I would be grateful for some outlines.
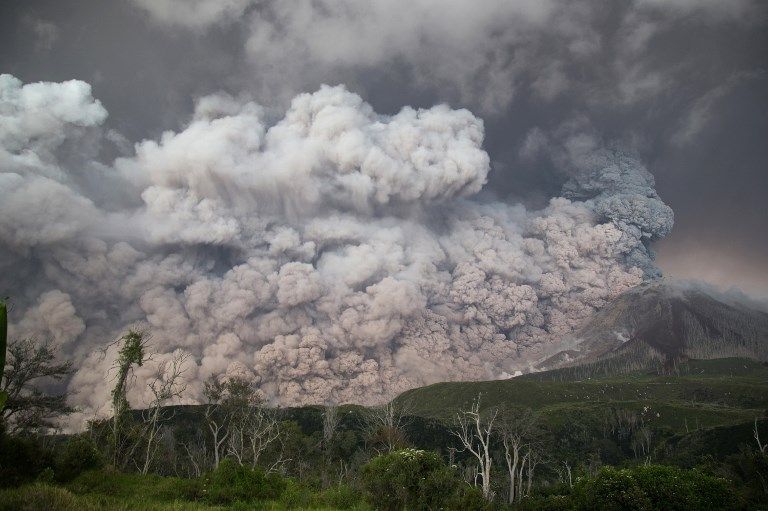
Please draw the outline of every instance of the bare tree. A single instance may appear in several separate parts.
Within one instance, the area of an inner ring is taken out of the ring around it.
[[[55,418],[68,414],[73,411],[66,403],[67,393],[49,395],[39,388],[39,384],[47,380],[60,380],[73,372],[70,362],[56,362],[56,348],[50,343],[39,344],[29,338],[9,343],[5,370],[2,379],[2,390],[8,398],[2,411],[2,419],[10,434],[19,434],[55,428]]]
[[[332,442],[334,437],[339,423],[338,407],[332,403],[324,407],[323,412],[323,425],[321,445],[325,460],[322,470],[322,479],[323,487],[329,486],[329,477],[328,473],[331,463],[332,452],[331,454]]]
[[[205,414],[206,419],[213,443],[214,467],[218,466],[223,454],[230,456],[241,465],[249,464],[254,467],[260,463],[262,455],[272,445],[280,439],[281,432],[279,419],[272,411],[262,406],[256,387],[252,381],[241,377],[231,377],[221,380],[213,376],[206,382],[205,393],[209,401]],[[280,456],[266,469],[270,471],[275,470],[286,461]]]
[[[181,446],[184,450],[191,467],[191,469],[188,475],[195,477],[200,477],[209,463],[209,459],[204,436],[198,430],[198,433],[194,439],[186,442],[182,442]]]
[[[226,426],[227,422],[227,415],[221,412],[222,402],[225,390],[224,384],[215,376],[211,376],[205,383],[204,388],[204,394],[208,401],[205,410],[205,419],[212,438],[212,449],[214,457],[213,464],[214,468],[218,467],[221,460],[224,445],[229,435],[229,432]]]
[[[337,406],[333,404],[329,404],[324,407],[323,414],[323,445],[327,457],[330,445],[334,436],[340,420]]]
[[[528,458],[531,452],[526,452],[523,456],[521,460],[520,466],[518,470],[517,481],[517,486],[516,497],[518,502],[522,499],[523,493],[523,485],[525,469]]]
[[[400,402],[396,403],[393,401],[386,404],[369,409],[364,417],[365,425],[369,438],[372,442],[374,450],[378,453],[387,453],[406,446],[405,428],[407,427],[410,408],[410,402]]]
[[[572,469],[569,462],[567,460],[563,462],[565,476],[563,479],[567,479],[567,482],[570,488],[573,488],[573,482]]]
[[[259,401],[254,384],[250,380],[240,377],[231,377],[223,380],[223,389],[222,410],[226,416],[226,421],[228,433],[227,454],[232,457],[242,466],[248,462],[251,445],[251,430],[259,425],[252,416],[255,408],[259,406]]]
[[[249,441],[251,464],[255,468],[258,464],[261,456],[271,444],[280,438],[281,431],[279,422],[272,412],[261,406],[256,406],[250,412],[246,423],[247,429],[247,436]],[[267,469],[268,472],[274,470],[279,464],[283,463],[282,456],[278,457],[274,464]]]
[[[172,399],[180,396],[186,388],[186,384],[183,380],[183,374],[186,370],[185,365],[189,356],[186,352],[177,351],[173,356],[171,360],[160,363],[152,380],[148,385],[153,397],[149,407],[142,412],[142,417],[144,424],[145,450],[143,464],[141,468],[141,474],[147,474],[157,452],[158,444],[157,440],[162,422],[169,420],[172,416],[162,408]]]
[[[535,444],[529,444],[528,451],[526,454],[527,465],[526,463],[527,475],[527,484],[526,495],[530,495],[536,467],[542,460],[542,454],[540,449]]]
[[[640,456],[640,455],[645,456],[650,454],[652,439],[653,437],[652,432],[648,427],[642,426],[639,429],[635,430],[631,438],[630,444],[636,458]]]
[[[755,417],[753,433],[754,439],[755,439],[758,446],[759,451],[762,453],[766,453],[766,449],[768,448],[768,444],[764,444],[762,443],[759,435],[758,426],[758,419],[756,418]]]
[[[464,450],[470,452],[476,459],[478,463],[478,472],[481,479],[481,485],[483,496],[488,500],[492,500],[491,483],[491,476],[492,458],[490,450],[494,424],[499,413],[498,409],[494,408],[484,413],[480,410],[480,398],[479,394],[469,410],[457,413],[456,418],[457,429],[452,432],[460,441]]]
[[[501,436],[508,473],[509,484],[508,493],[508,503],[513,504],[516,498],[521,498],[517,489],[518,470],[522,460],[521,451],[526,445],[527,439],[537,420],[530,409],[512,409],[503,411],[499,426],[499,432]]]

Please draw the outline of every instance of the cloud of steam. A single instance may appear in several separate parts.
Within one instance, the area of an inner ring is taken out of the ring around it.
[[[439,106],[417,110],[407,107],[392,116],[379,115],[357,96],[339,85],[296,96],[280,121],[268,122],[259,104],[221,94],[200,98],[190,121],[181,129],[135,145],[135,154],[107,164],[71,157],[72,146],[107,144],[97,128],[107,115],[84,82],[25,84],[6,74],[0,78],[0,239],[0,287],[17,301],[12,336],[34,335],[57,340],[80,369],[69,384],[74,403],[87,413],[107,413],[109,357],[98,352],[133,323],[148,326],[160,360],[179,349],[191,353],[189,402],[200,398],[202,381],[211,374],[243,371],[256,379],[268,400],[285,404],[382,401],[405,389],[437,381],[504,377],[559,349],[558,341],[612,297],[656,274],[648,244],[670,232],[673,212],[656,195],[652,176],[635,160],[616,151],[596,151],[577,168],[561,194],[540,211],[500,202],[480,202],[472,198],[484,185],[489,169],[482,121],[468,111]]]

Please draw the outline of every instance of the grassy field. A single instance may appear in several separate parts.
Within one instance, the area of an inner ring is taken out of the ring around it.
[[[273,511],[296,510],[332,511],[344,509],[355,511],[368,511],[369,507],[359,503],[349,503],[336,507],[319,502],[328,498],[322,493],[313,493],[297,486],[289,487],[278,501],[264,501],[236,502],[224,505],[216,505],[207,502],[199,481],[154,475],[122,474],[104,470],[87,473],[62,487],[44,483],[36,483],[17,488],[0,490],[0,511],[99,511],[103,510],[130,511],[176,511],[250,510]]]
[[[522,406],[536,410],[547,422],[557,423],[577,414],[592,416],[612,407],[638,411],[647,424],[670,429],[674,432],[684,432],[691,429],[739,424],[763,416],[768,408],[768,366],[751,360],[732,358],[726,359],[692,361],[680,367],[677,375],[637,373],[620,376],[569,381],[556,371],[497,381],[440,383],[406,392],[396,399],[400,402],[407,403],[412,414],[423,417],[449,420],[459,409],[466,409],[477,396],[481,395],[482,408],[501,406]]]
[[[141,493],[128,498],[94,494],[78,495],[68,489],[41,483],[37,483],[19,488],[0,490],[0,510],[5,511],[100,511],[104,510],[127,511],[177,511],[188,510],[193,511],[222,510],[227,508],[180,500],[170,501],[160,501],[144,497]]]

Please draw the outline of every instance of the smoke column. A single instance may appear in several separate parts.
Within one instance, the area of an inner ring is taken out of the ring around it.
[[[296,96],[281,119],[270,123],[261,105],[223,93],[199,98],[190,121],[178,131],[138,143],[129,154],[104,162],[121,137],[101,128],[108,114],[83,81],[23,84],[11,75],[1,75],[0,90],[0,291],[15,298],[12,337],[32,336],[55,341],[79,369],[69,383],[72,403],[82,409],[81,417],[107,414],[111,355],[99,352],[132,325],[149,329],[158,362],[180,349],[191,354],[187,403],[198,402],[207,376],[236,373],[256,379],[266,400],[285,405],[332,402],[377,403],[411,387],[439,381],[502,378],[527,369],[538,360],[558,350],[561,339],[614,296],[657,274],[649,244],[670,232],[674,215],[654,191],[653,177],[637,161],[617,151],[595,150],[572,174],[561,194],[540,210],[473,198],[486,182],[490,158],[483,149],[484,123],[470,112],[441,105],[419,110],[406,107],[393,116],[379,115],[359,97],[339,85]],[[130,400],[139,407],[144,397],[138,384]],[[147,366],[136,373],[140,384],[152,371]]]

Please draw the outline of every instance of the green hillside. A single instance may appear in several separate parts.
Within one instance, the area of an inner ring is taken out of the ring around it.
[[[628,409],[641,413],[646,424],[679,432],[692,428],[721,426],[742,423],[764,415],[768,405],[768,366],[748,359],[731,358],[727,359],[689,361],[677,368],[677,374],[664,375],[642,372],[610,377],[569,380],[567,368],[504,380],[477,382],[456,382],[440,383],[408,391],[399,396],[396,401],[407,405],[411,414],[427,418],[450,419],[459,409],[466,409],[477,396],[481,395],[482,408],[519,406],[534,409],[549,423],[559,423],[576,413],[596,418],[606,410],[612,408]]]

